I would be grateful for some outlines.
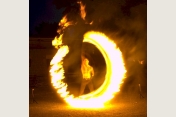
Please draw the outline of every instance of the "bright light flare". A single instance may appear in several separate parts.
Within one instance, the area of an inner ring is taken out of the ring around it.
[[[90,93],[77,97],[75,97],[68,92],[67,89],[67,85],[62,80],[65,78],[64,73],[62,62],[63,59],[69,51],[68,46],[60,44],[60,49],[59,47],[58,51],[51,61],[51,65],[52,65],[50,72],[52,80],[53,85],[57,90],[57,91],[66,102],[70,105],[74,107],[81,108],[100,108],[104,107],[104,104],[113,98],[115,94],[116,93],[120,91],[120,86],[123,82],[123,80],[125,77],[126,69],[125,71],[124,63],[121,51],[117,48],[115,43],[108,38],[107,36],[102,33],[98,32],[90,31],[90,32],[85,33],[83,42],[86,42],[94,45],[99,49],[103,56],[105,60],[106,64],[106,71],[105,80],[103,84],[96,90]]]

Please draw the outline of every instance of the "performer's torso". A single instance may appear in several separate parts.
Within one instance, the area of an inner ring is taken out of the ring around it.
[[[91,73],[93,68],[90,66],[82,66],[83,68],[82,67],[82,72],[83,78],[91,78]]]

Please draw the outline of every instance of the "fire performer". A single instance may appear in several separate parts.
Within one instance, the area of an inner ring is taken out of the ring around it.
[[[81,56],[82,60],[81,70],[82,74],[82,80],[81,84],[80,91],[79,95],[82,95],[84,92],[86,86],[88,86],[88,87],[90,91],[90,92],[94,90],[93,83],[92,84],[92,79],[94,75],[94,71],[93,67],[89,65],[89,60],[83,56]]]

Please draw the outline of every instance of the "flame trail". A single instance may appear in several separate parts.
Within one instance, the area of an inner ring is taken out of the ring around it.
[[[125,69],[123,60],[121,52],[116,46],[114,42],[113,42],[107,37],[102,33],[98,32],[90,31],[90,32],[85,33],[83,42],[87,42],[92,44],[96,46],[100,51],[105,59],[106,64],[107,72],[105,76],[105,80],[103,84],[96,90],[95,91],[85,95],[83,95],[79,97],[74,97],[73,95],[69,94],[69,91],[67,91],[67,84],[62,81],[65,77],[64,74],[63,63],[63,59],[69,51],[69,49],[67,45],[63,45],[62,43],[62,39],[60,37],[59,39],[55,38],[55,44],[53,40],[53,45],[56,46],[60,46],[57,53],[56,54],[53,58],[50,64],[52,66],[50,70],[51,77],[53,86],[57,89],[57,91],[66,102],[70,105],[74,107],[99,108],[104,107],[104,105],[107,101],[111,100],[118,91],[120,91],[120,86],[122,82],[123,84],[123,80],[125,77],[126,70]]]

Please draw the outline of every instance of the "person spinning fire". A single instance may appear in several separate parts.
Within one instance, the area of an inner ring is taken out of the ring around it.
[[[82,80],[81,84],[80,91],[79,95],[82,95],[84,92],[86,86],[88,86],[88,87],[90,91],[90,92],[94,90],[93,83],[92,84],[92,79],[94,75],[94,71],[93,67],[89,65],[89,60],[83,56],[81,57],[82,59],[81,71],[82,73]]]

